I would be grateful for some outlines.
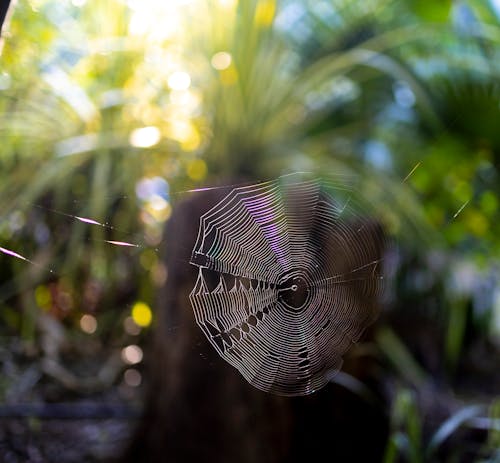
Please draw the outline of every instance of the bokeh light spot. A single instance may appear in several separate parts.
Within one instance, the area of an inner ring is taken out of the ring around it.
[[[39,285],[35,290],[35,300],[37,305],[41,308],[47,310],[51,307],[51,304],[52,300],[50,291],[48,287],[44,285]]]
[[[472,197],[473,193],[471,186],[469,183],[462,181],[457,181],[455,185],[454,186],[453,192],[455,196],[460,202],[464,202],[468,200]]]
[[[130,365],[136,364],[141,362],[143,358],[143,351],[139,346],[135,345],[128,345],[122,349],[121,353],[121,357],[124,362]]]
[[[142,267],[146,270],[150,270],[152,266],[156,264],[157,259],[157,255],[154,251],[150,249],[145,249],[141,254],[139,258],[140,263]]]
[[[82,331],[88,334],[94,334],[97,329],[97,321],[95,317],[89,314],[84,314],[80,319],[80,327]]]
[[[127,385],[133,387],[139,387],[142,381],[142,376],[138,370],[134,369],[126,369],[123,376],[124,381]]]
[[[167,268],[163,263],[157,262],[155,266],[151,269],[151,277],[154,284],[159,287],[163,286],[166,282],[168,277],[168,272]]]
[[[188,163],[187,168],[187,174],[190,179],[197,181],[201,180],[206,177],[207,171],[207,166],[205,162],[201,159],[196,159]]]
[[[226,69],[231,65],[232,59],[231,55],[228,53],[223,51],[221,52],[216,53],[212,56],[211,63],[212,67],[217,70],[222,70]]]
[[[200,146],[201,140],[199,135],[197,131],[193,130],[190,134],[190,136],[185,140],[181,142],[181,148],[185,151],[194,151]]]
[[[489,223],[487,219],[481,213],[474,209],[470,209],[464,213],[465,222],[468,228],[474,235],[479,236],[483,236],[487,231],[489,227]]]
[[[134,319],[130,316],[124,319],[123,324],[124,329],[126,333],[130,335],[135,336],[139,335],[141,331],[141,327],[135,323]]]
[[[161,177],[157,177],[151,178],[143,178],[137,182],[135,189],[137,197],[142,201],[149,201],[152,197],[157,196],[167,199],[169,195],[169,186],[167,181]]]
[[[148,215],[151,218],[157,223],[165,222],[170,217],[171,213],[171,206],[169,202],[158,196],[152,198],[144,205],[144,210]]]
[[[146,303],[142,302],[136,302],[133,307],[131,314],[134,321],[138,326],[142,327],[146,327],[150,325],[152,321],[152,312],[150,308]]]

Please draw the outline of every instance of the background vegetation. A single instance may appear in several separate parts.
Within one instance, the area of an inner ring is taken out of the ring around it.
[[[399,243],[393,282],[382,319],[368,348],[383,360],[391,402],[391,432],[384,461],[428,461],[446,456],[451,461],[498,461],[500,448],[500,266],[499,176],[500,162],[500,6],[495,1],[295,0],[87,1],[19,0],[8,28],[0,63],[0,329],[2,415],[30,420],[2,421],[3,451],[14,462],[38,452],[47,458],[52,448],[36,441],[41,411],[20,409],[18,405],[70,402],[111,397],[119,403],[141,404],[142,348],[154,319],[154,295],[169,276],[158,251],[164,246],[163,227],[177,201],[198,187],[270,178],[293,171],[355,172]],[[120,444],[102,435],[102,424],[94,424],[100,432],[90,459],[105,456]],[[467,436],[464,446],[445,448],[449,437],[456,434]],[[107,429],[118,439],[126,440],[126,428]],[[34,439],[32,447],[16,443],[20,439]]]

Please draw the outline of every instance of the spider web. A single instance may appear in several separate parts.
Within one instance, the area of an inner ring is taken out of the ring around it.
[[[239,370],[248,382],[263,391],[292,396],[312,393],[327,384],[332,373],[340,369],[343,355],[378,314],[378,297],[383,287],[383,278],[380,271],[385,238],[378,221],[369,218],[364,203],[349,182],[342,180],[303,179],[298,174],[259,184],[236,188],[214,207],[201,216],[198,235],[190,262],[199,267],[198,277],[190,296],[196,322],[222,358]]]

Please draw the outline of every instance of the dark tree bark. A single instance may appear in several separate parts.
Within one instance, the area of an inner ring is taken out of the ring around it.
[[[177,206],[167,228],[167,247],[165,259],[168,269],[168,279],[157,305],[155,334],[149,357],[149,382],[144,414],[124,461],[135,462],[279,462],[310,461],[327,455],[330,461],[379,461],[386,441],[387,422],[381,407],[377,408],[345,389],[333,384],[310,396],[290,398],[264,393],[249,385],[238,372],[219,357],[196,324],[189,300],[189,294],[196,280],[197,268],[189,264],[190,255],[197,236],[200,216],[226,195],[229,190],[218,189],[194,195]],[[344,368],[362,381],[373,384],[373,364],[366,357],[352,360],[346,359]]]

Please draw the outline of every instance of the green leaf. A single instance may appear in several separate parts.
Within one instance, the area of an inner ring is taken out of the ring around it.
[[[427,381],[427,376],[425,372],[417,362],[398,336],[388,327],[383,327],[378,330],[376,336],[377,344],[381,350],[398,371],[402,377],[406,379],[412,384],[418,387]]]
[[[452,5],[452,0],[441,0],[437,1],[433,0],[411,0],[411,7],[414,13],[423,19],[427,21],[440,22],[445,22],[449,19]]]
[[[449,309],[446,338],[445,351],[445,355],[448,368],[451,373],[455,370],[462,352],[467,318],[467,311],[468,307],[466,301],[454,301]]]

